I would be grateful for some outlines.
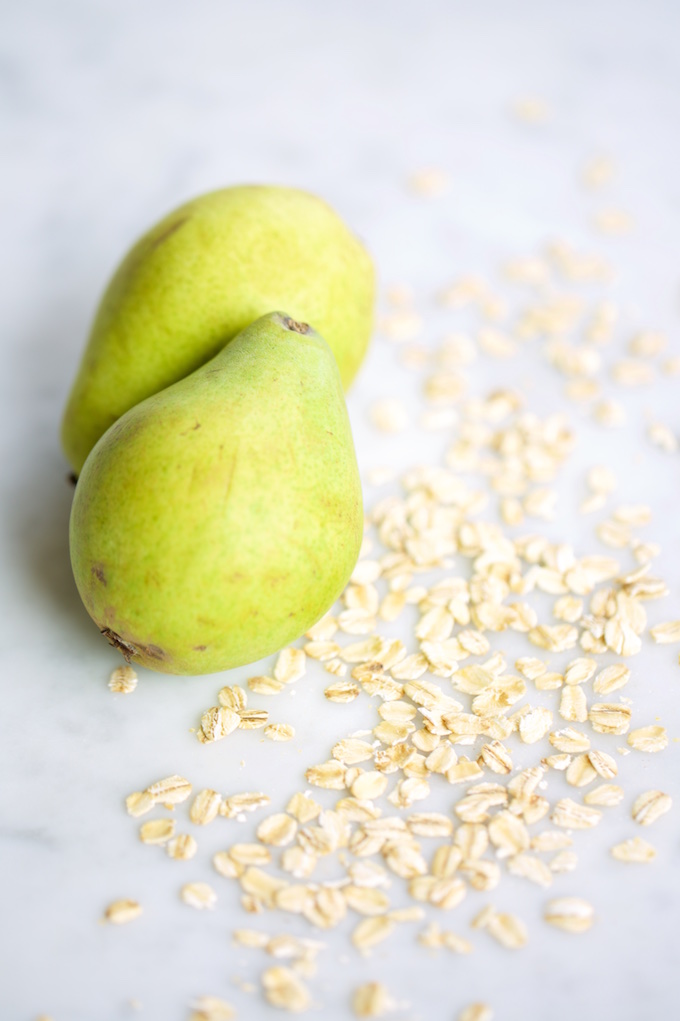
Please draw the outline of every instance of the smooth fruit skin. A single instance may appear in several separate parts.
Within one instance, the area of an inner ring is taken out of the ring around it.
[[[325,202],[303,191],[284,187],[244,186],[208,193],[176,209],[141,238],[124,259],[103,295],[65,412],[62,427],[62,448],[77,475],[95,442],[127,409],[184,377],[216,355],[228,341],[260,316],[284,307],[294,319],[310,323],[324,336],[335,355],[345,388],[350,384],[363,358],[371,335],[375,286],[373,266],[366,249]]]
[[[85,606],[100,629],[126,656],[156,671],[179,674],[199,674],[220,671],[257,660],[296,639],[329,609],[346,584],[357,560],[363,531],[361,487],[340,375],[331,350],[319,334],[279,312],[260,318],[197,372],[132,408],[109,429],[89,455],[76,488],[70,523],[71,560],[76,582]]]

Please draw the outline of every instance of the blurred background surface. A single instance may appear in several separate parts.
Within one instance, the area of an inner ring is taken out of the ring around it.
[[[674,0],[538,2],[313,2],[309,0],[96,2],[27,2],[4,9],[0,46],[3,88],[0,268],[3,363],[2,491],[6,522],[1,611],[6,629],[3,773],[17,779],[4,793],[3,1017],[29,1020],[43,1010],[59,1021],[120,1021],[133,1017],[182,1021],[192,996],[212,991],[236,1002],[241,1017],[263,1018],[269,1010],[229,979],[257,979],[255,958],[230,946],[229,931],[238,924],[235,892],[224,895],[224,910],[206,918],[175,902],[177,867],[136,845],[135,826],[120,809],[123,796],[156,776],[191,768],[196,783],[243,787],[240,745],[229,760],[208,760],[187,732],[223,680],[149,681],[124,705],[114,704],[104,682],[114,662],[81,607],[70,576],[66,538],[71,493],[58,441],[59,418],[99,294],[131,240],[172,207],[203,191],[241,182],[284,183],[315,191],[336,207],[373,251],[383,289],[396,284],[412,287],[426,345],[467,324],[434,304],[437,292],[466,273],[494,280],[511,257],[535,255],[557,238],[611,261],[617,274],[604,296],[622,304],[628,333],[644,327],[668,332],[668,354],[679,353],[679,268],[680,7]],[[584,943],[540,929],[541,890],[502,895],[525,909],[536,936],[520,956],[483,944],[470,959],[417,954],[411,930],[364,961],[348,950],[346,936],[323,934],[330,948],[313,988],[320,1006],[309,1015],[332,1021],[348,1018],[347,989],[364,979],[381,977],[409,1007],[398,1016],[446,1021],[470,1000],[489,1000],[499,1021],[672,1017],[677,989],[675,931],[680,899],[677,821],[669,821],[654,871],[627,876],[606,857],[611,834],[593,834],[577,878],[558,892],[580,893],[596,901],[601,922]],[[564,499],[573,498],[592,459],[607,459],[620,472],[623,500],[652,502],[675,607],[662,615],[678,617],[677,463],[644,445],[644,425],[654,413],[678,431],[677,383],[667,379],[658,390],[626,390],[627,429],[604,438],[581,407],[568,409],[580,427],[578,451],[564,481]],[[399,399],[417,422],[421,392],[393,344],[379,334],[348,401],[362,469],[439,461],[445,438],[419,429],[388,437],[371,428],[369,410],[378,399]],[[339,724],[322,716],[324,675],[305,679],[297,695],[298,746],[274,777],[269,756],[249,745],[247,786],[289,793],[301,763],[324,759]],[[564,380],[528,350],[515,365],[481,359],[471,372],[476,393],[512,381],[540,414],[562,406]],[[667,655],[649,660],[639,693],[678,735],[677,663]],[[95,926],[105,903],[117,896],[139,896],[149,908],[140,926],[116,931]],[[583,189],[583,169],[598,155],[612,160],[617,172],[606,194]],[[598,214],[613,208],[629,213],[634,228],[623,237],[595,231]],[[644,786],[678,786],[667,761],[645,764]],[[585,545],[593,525],[573,515],[567,533]]]

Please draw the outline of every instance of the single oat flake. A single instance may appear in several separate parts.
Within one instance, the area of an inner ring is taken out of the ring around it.
[[[672,621],[670,622],[662,623],[655,626],[650,629],[650,633],[656,643],[663,644],[680,642],[680,621]]]
[[[142,912],[142,907],[137,901],[129,899],[121,899],[111,903],[106,909],[104,915],[104,919],[109,923],[118,925],[127,923],[139,917]]]
[[[385,915],[365,918],[356,926],[351,936],[352,942],[358,950],[365,951],[370,949],[387,938],[394,931],[395,922]]]
[[[197,737],[202,743],[220,741],[238,728],[240,724],[240,718],[238,712],[223,706],[208,709],[202,716],[200,729],[197,733]]]
[[[147,791],[140,791],[131,793],[126,799],[126,809],[129,815],[135,817],[139,817],[152,810],[155,806],[156,802],[153,796]]]
[[[628,745],[635,750],[643,752],[652,753],[661,751],[667,747],[668,743],[668,737],[665,727],[652,725],[633,730],[629,734],[627,740]]]
[[[137,674],[130,665],[116,667],[112,672],[109,679],[108,686],[112,692],[125,694],[133,692],[137,686],[138,680]]]
[[[265,997],[271,1005],[291,1012],[301,1012],[307,1009],[311,1004],[311,999],[308,989],[293,970],[285,966],[277,965],[265,970],[262,976],[262,985]]]
[[[269,724],[264,729],[264,736],[271,740],[280,742],[292,740],[296,734],[293,725],[283,723]]]
[[[410,190],[419,195],[429,197],[436,197],[441,195],[446,192],[449,186],[449,181],[447,173],[440,168],[433,167],[420,170],[412,174],[408,182]]]
[[[189,817],[194,824],[201,825],[205,825],[211,822],[217,817],[222,800],[219,793],[210,789],[204,789],[197,794],[190,808]]]
[[[515,117],[522,121],[535,124],[541,124],[549,120],[550,116],[550,111],[546,102],[542,99],[537,97],[529,96],[518,100],[513,104],[512,111]]]
[[[466,1007],[459,1013],[457,1021],[492,1021],[493,1017],[493,1010],[489,1005],[481,1003],[473,1003]]]
[[[620,861],[630,863],[648,863],[654,860],[656,856],[656,849],[649,843],[640,837],[634,837],[618,844],[611,848],[611,853],[614,858]]]
[[[217,896],[213,889],[206,882],[192,882],[184,885],[180,892],[181,899],[187,904],[199,910],[213,909],[217,902]]]
[[[369,982],[358,987],[353,994],[352,1005],[355,1016],[359,1018],[366,1018],[381,1017],[391,1009],[392,1001],[386,987],[381,982]]]
[[[638,796],[632,807],[632,818],[641,825],[651,825],[672,808],[672,797],[658,790],[649,790]]]
[[[150,785],[144,793],[150,796],[154,802],[167,806],[177,805],[183,802],[190,796],[192,789],[191,783],[183,777],[178,775],[171,775]]]
[[[564,798],[557,802],[553,812],[552,819],[555,824],[566,829],[582,829],[591,828],[598,824],[602,817],[602,813],[598,810],[585,805],[581,805],[568,798]]]
[[[525,924],[516,916],[509,913],[497,913],[493,910],[489,917],[481,921],[480,927],[485,928],[494,939],[507,949],[513,950],[520,949],[528,942],[528,934]]]
[[[595,919],[594,909],[590,903],[582,898],[572,897],[561,897],[548,902],[545,912],[545,920],[550,924],[571,933],[582,933],[591,928]]]
[[[274,679],[284,684],[288,684],[293,683],[301,678],[305,674],[306,666],[306,658],[303,650],[292,647],[289,647],[282,650],[279,655],[274,670]]]
[[[174,836],[176,823],[174,819],[159,819],[149,821],[141,825],[139,834],[141,841],[146,844],[165,844]]]
[[[266,844],[277,846],[283,846],[290,843],[294,838],[297,831],[297,821],[285,813],[277,813],[261,821],[256,832],[259,840]]]
[[[207,995],[196,998],[191,1005],[193,1012],[190,1017],[190,1021],[231,1021],[236,1017],[236,1013],[232,1005],[220,998]]]
[[[194,857],[198,848],[197,842],[191,834],[179,834],[170,840],[166,846],[167,852],[169,857],[176,860],[189,860]]]

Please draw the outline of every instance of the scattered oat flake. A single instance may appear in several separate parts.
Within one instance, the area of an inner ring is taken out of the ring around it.
[[[441,195],[447,191],[449,186],[449,179],[447,174],[444,170],[437,168],[426,168],[412,174],[408,182],[410,190],[419,195],[430,197],[436,197]]]
[[[665,360],[663,364],[662,369],[665,375],[673,376],[680,375],[680,355],[675,355]]]
[[[565,770],[565,778],[570,785],[577,787],[583,787],[589,785],[598,775],[596,770],[590,760],[589,754],[576,756]]]
[[[597,750],[591,750],[586,757],[598,775],[603,779],[612,779],[618,774],[618,767],[615,759],[609,754],[605,752]]]
[[[264,736],[273,741],[288,741],[294,738],[295,734],[295,730],[293,726],[289,724],[279,723],[267,725],[264,729]]]
[[[166,844],[174,835],[176,823],[174,819],[159,819],[157,820],[151,820],[141,825],[139,833],[141,841],[146,844]]]
[[[609,468],[601,465],[592,467],[588,472],[587,477],[587,482],[589,487],[593,492],[607,495],[611,493],[616,489],[617,483],[616,474]]]
[[[178,775],[172,775],[150,785],[144,792],[154,799],[154,803],[159,803],[166,806],[179,804],[183,802],[190,796],[192,789],[191,783],[183,777]]]
[[[232,818],[243,812],[249,812],[254,811],[269,804],[271,799],[266,795],[260,792],[246,792],[225,797],[220,807],[220,814],[228,818]]]
[[[595,918],[594,910],[591,904],[582,898],[572,897],[561,897],[548,902],[545,912],[545,920],[550,924],[571,933],[582,933],[591,928]]]
[[[360,687],[353,681],[339,681],[329,686],[325,689],[324,694],[327,700],[332,702],[345,703],[352,701],[360,694]]]
[[[293,840],[297,831],[297,821],[285,813],[277,813],[263,820],[256,829],[258,839],[264,843],[276,846],[285,846]]]
[[[632,807],[632,818],[641,825],[651,825],[659,818],[670,810],[672,806],[672,797],[658,790],[649,790],[638,796]]]
[[[113,902],[105,909],[104,918],[109,923],[118,925],[127,923],[139,917],[142,912],[142,907],[137,901],[129,899],[121,899]]]
[[[534,644],[551,652],[562,652],[574,647],[578,639],[578,633],[577,629],[566,624],[559,625],[540,625],[530,630],[527,637]]]
[[[631,339],[628,346],[629,351],[633,356],[642,357],[654,357],[662,353],[666,348],[668,344],[668,340],[664,333],[651,330],[644,330],[635,334]]]
[[[109,689],[115,693],[130,693],[134,691],[138,682],[138,677],[132,666],[126,665],[115,668],[112,672],[109,679],[108,684]]]
[[[521,949],[528,942],[528,934],[525,924],[516,916],[509,913],[497,913],[493,910],[489,917],[483,921],[482,927],[486,929],[492,937],[508,950]]]
[[[292,816],[304,825],[318,817],[322,809],[320,804],[308,795],[298,792],[292,796],[286,807],[287,813]]]
[[[493,1011],[491,1007],[486,1004],[480,1003],[473,1003],[463,1009],[458,1016],[458,1021],[492,1021],[493,1017]]]
[[[233,932],[233,939],[239,945],[253,949],[261,949],[266,947],[270,940],[269,935],[258,930],[246,929],[238,929]]]
[[[649,630],[656,644],[666,644],[680,642],[680,621],[672,621],[656,625]]]
[[[129,815],[134,817],[138,817],[152,810],[156,803],[154,797],[147,791],[131,793],[126,799],[126,809]]]
[[[217,817],[222,800],[221,796],[218,792],[211,789],[204,789],[197,794],[190,808],[189,816],[192,822],[199,825],[205,825],[211,822]]]
[[[678,441],[675,434],[668,425],[658,422],[651,422],[647,428],[647,436],[651,443],[666,453],[672,454],[677,452],[678,448]]]
[[[621,359],[613,365],[611,372],[613,380],[620,385],[627,386],[648,385],[654,380],[654,371],[652,366],[648,363],[643,361],[632,359]]]
[[[217,902],[217,895],[209,884],[202,882],[194,882],[186,884],[181,888],[180,895],[182,900],[187,904],[199,910],[213,909]]]
[[[223,706],[232,709],[237,712],[245,707],[247,703],[247,692],[241,687],[236,685],[234,686],[224,686],[218,693],[218,702]]]
[[[665,727],[652,725],[633,730],[629,734],[627,740],[629,746],[638,751],[650,753],[661,751],[667,747],[668,743],[668,737]]]
[[[530,96],[518,100],[513,104],[512,111],[517,118],[528,123],[540,124],[549,120],[550,114],[549,108],[544,100],[537,97]]]
[[[249,689],[256,694],[269,695],[279,694],[285,687],[284,683],[273,678],[265,676],[258,676],[249,678],[248,685]]]
[[[194,837],[188,834],[178,834],[169,841],[166,848],[169,857],[176,860],[189,860],[195,856],[198,846]]]
[[[389,1011],[394,1004],[385,986],[379,982],[370,982],[356,988],[352,998],[352,1007],[355,1015],[360,1018],[380,1017]]]
[[[384,940],[394,931],[396,924],[390,917],[382,916],[364,918],[355,928],[351,937],[353,945],[361,951],[368,950]]]
[[[621,403],[614,400],[609,399],[600,402],[593,408],[593,416],[597,422],[605,428],[616,428],[620,427],[625,423],[626,417],[625,409]]]
[[[584,802],[589,805],[594,805],[604,807],[614,807],[622,801],[624,796],[624,791],[620,786],[612,784],[602,784],[584,794]]]
[[[634,837],[618,844],[611,848],[611,854],[616,859],[623,862],[638,863],[647,863],[653,861],[656,856],[656,849],[646,841],[640,837]]]
[[[274,678],[278,681],[284,684],[292,683],[298,680],[305,674],[306,666],[306,658],[303,650],[292,647],[289,647],[282,650],[278,657],[274,670]]]
[[[592,728],[599,733],[621,735],[628,731],[632,714],[630,707],[620,703],[598,703],[592,705],[588,713],[588,719]]]
[[[581,688],[576,686],[567,686],[562,689],[559,710],[559,714],[563,719],[574,722],[585,722],[588,717],[587,701],[585,694]]]
[[[508,873],[525,878],[543,887],[549,887],[552,882],[552,862],[550,867],[539,858],[534,855],[523,853],[519,853],[508,859]]]
[[[191,1005],[193,1012],[189,1021],[231,1021],[236,1015],[235,1009],[226,1001],[220,998],[213,996],[202,996],[195,999]]]
[[[604,209],[596,214],[593,221],[596,228],[603,233],[615,235],[627,233],[632,229],[633,223],[632,219],[629,214],[619,209]]]
[[[593,689],[597,694],[606,695],[626,685],[630,679],[631,675],[630,669],[622,664],[614,664],[603,669],[596,677],[593,683]]]
[[[271,854],[267,848],[259,844],[249,843],[238,843],[233,845],[228,852],[231,859],[235,862],[248,866],[252,865],[256,866],[268,864],[271,860]]]
[[[262,976],[262,985],[266,999],[273,1006],[292,1012],[301,1012],[311,1007],[311,999],[308,989],[293,970],[285,966],[277,965],[265,970]]]
[[[405,307],[400,307],[381,317],[378,322],[378,331],[390,341],[397,343],[413,340],[419,336],[422,331],[423,325],[422,318],[413,308]]]
[[[562,873],[574,871],[579,861],[575,852],[564,850],[555,855],[551,860],[549,864],[550,871],[553,873]]]
[[[394,399],[384,399],[373,403],[370,413],[372,423],[379,431],[387,433],[399,433],[408,428],[409,420],[407,409],[401,401]]]
[[[599,155],[594,157],[588,161],[584,168],[582,178],[585,185],[591,189],[598,189],[609,183],[613,178],[615,171],[615,166],[612,160],[608,157]]]
[[[525,743],[534,743],[542,739],[549,731],[552,724],[553,717],[551,711],[543,707],[537,707],[526,712],[519,720],[519,732],[521,740]]]
[[[246,709],[238,709],[239,721],[239,727],[242,729],[258,729],[266,726],[268,719],[268,710]]]
[[[553,811],[552,820],[557,825],[569,829],[584,829],[591,828],[600,822],[602,815],[600,811],[585,805],[581,805],[568,798],[564,798],[557,802]]]
[[[201,725],[197,735],[201,742],[214,742],[225,738],[239,727],[240,719],[238,713],[231,709],[223,706],[218,706],[207,710],[201,718]]]

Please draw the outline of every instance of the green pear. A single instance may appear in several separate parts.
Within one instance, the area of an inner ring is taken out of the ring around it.
[[[70,523],[71,560],[77,585],[87,610],[105,636],[129,658],[160,672],[186,674],[216,672],[257,660],[300,636],[329,609],[347,582],[357,560],[363,531],[361,487],[340,375],[333,354],[323,338],[307,325],[275,312],[251,324],[209,362],[184,379],[133,407],[106,432],[87,459],[76,488]]]
[[[371,333],[374,296],[374,272],[368,252],[332,209],[321,200],[300,190],[282,187],[246,186],[229,188],[202,196],[176,209],[141,238],[122,261],[103,296],[65,412],[62,428],[63,449],[77,475],[94,444],[123,413],[144,399],[178,381],[215,356],[222,347],[258,317],[284,307],[294,319],[310,323],[325,337],[335,356],[345,388],[352,381],[365,353]]]

